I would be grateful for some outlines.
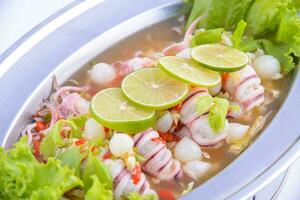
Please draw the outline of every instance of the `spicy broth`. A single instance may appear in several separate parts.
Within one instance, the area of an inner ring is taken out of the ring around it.
[[[155,58],[159,52],[167,46],[182,39],[184,30],[183,31],[184,22],[183,17],[176,17],[151,26],[137,33],[114,45],[100,54],[91,61],[82,67],[80,71],[73,75],[71,79],[64,84],[70,84],[70,81],[74,82],[79,85],[83,85],[87,84],[88,76],[88,71],[90,70],[94,63],[104,62],[110,64],[119,61],[124,61],[132,58],[137,54],[147,57]],[[261,83],[265,88],[265,101],[263,105],[255,109],[246,115],[238,118],[228,120],[231,122],[237,122],[243,124],[247,124],[251,126],[254,123],[258,116],[265,116],[267,123],[277,111],[283,101],[283,95],[280,94],[282,90],[286,87],[289,76],[285,76],[284,78],[276,81],[265,81]],[[234,147],[228,144],[216,149],[201,149],[208,154],[210,158],[204,158],[204,160],[212,164],[213,166],[209,172],[203,177],[196,181],[194,187],[197,187],[220,171],[233,161],[244,150],[245,146]],[[148,177],[153,189],[163,189],[171,190],[177,197],[181,195],[182,191],[191,180],[190,178],[184,177],[182,182],[183,184],[173,181],[161,182],[157,184],[155,179]],[[120,86],[121,79],[101,88],[94,88],[96,92],[107,87]],[[249,142],[248,144],[252,143],[258,134],[262,132],[262,126],[257,133],[251,137],[248,138]]]

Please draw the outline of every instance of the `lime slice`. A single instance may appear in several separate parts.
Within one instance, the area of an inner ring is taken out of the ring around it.
[[[248,55],[243,52],[236,49],[230,47],[217,44],[208,44],[206,45],[201,45],[196,47],[192,49],[191,54],[192,58],[206,67],[206,68],[211,69],[216,71],[229,72],[240,70],[242,68],[248,63]]]
[[[104,126],[109,128],[127,133],[137,133],[146,129],[150,127],[154,124],[155,118],[155,112],[153,111],[145,110],[141,108],[135,106],[128,102],[124,97],[121,88],[109,88],[99,92],[92,98],[90,107],[90,111],[93,117],[100,123]]]
[[[162,70],[171,76],[175,78],[179,79],[192,85],[206,87],[212,87],[218,85],[221,81],[221,77],[219,73],[201,67],[189,59],[180,57],[172,56],[167,56],[159,59],[159,64]]]
[[[166,109],[174,106],[181,102],[187,96],[188,90],[188,85],[180,81],[169,76],[162,71],[158,68],[144,68],[133,72],[125,77],[122,82],[122,88],[123,92],[128,99],[133,102],[144,107],[157,110],[162,109]]]

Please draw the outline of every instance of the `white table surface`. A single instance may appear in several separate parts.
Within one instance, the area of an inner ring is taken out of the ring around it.
[[[21,37],[35,26],[58,10],[69,4],[75,0],[0,0],[0,55],[8,48],[13,44]],[[290,168],[285,182],[276,200],[300,200],[300,159],[298,159]],[[267,200],[262,193],[261,195],[258,195],[256,200]]]

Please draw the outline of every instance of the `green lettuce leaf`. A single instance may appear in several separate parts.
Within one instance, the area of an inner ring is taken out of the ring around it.
[[[215,97],[214,100],[214,104],[211,108],[209,113],[208,120],[211,127],[214,131],[216,133],[217,133],[223,130],[225,126],[227,112],[228,112],[229,105],[229,101],[227,99],[223,98]]]
[[[290,45],[281,44],[277,44],[268,40],[263,40],[262,43],[266,53],[273,56],[277,58],[281,64],[281,69],[282,73],[286,74],[290,72],[291,70],[295,68],[294,58],[293,55],[295,55],[298,57],[300,56],[299,51],[299,47],[294,47],[296,48],[296,52],[294,48],[291,48]]]
[[[113,193],[111,189],[107,189],[106,185],[100,182],[97,176],[95,175],[90,176],[90,178],[92,180],[92,184],[90,188],[88,190],[85,195],[85,200],[112,200],[113,198]]]
[[[257,39],[252,38],[254,37],[249,37],[244,39],[243,39],[239,45],[239,49],[245,52],[252,52],[260,48],[262,48],[262,45],[261,40]]]
[[[155,195],[142,195],[138,193],[134,192],[132,193],[131,193],[125,198],[128,200],[156,200],[159,198]]]
[[[96,175],[101,183],[102,184],[104,184],[108,189],[112,189],[113,184],[111,175],[110,174],[108,169],[101,160],[90,153],[87,159],[87,162],[82,175],[82,179],[84,183],[84,188],[86,192],[92,185],[93,180],[91,178],[92,175]]]
[[[206,27],[207,29],[218,28],[223,28],[227,30],[234,30],[238,22],[240,22],[245,16],[247,12],[253,1],[254,0],[212,0],[209,7],[208,12],[207,20],[206,23]]]
[[[190,26],[193,21],[197,19],[197,18],[205,13],[208,8],[210,4],[211,0],[194,0],[192,9],[186,24],[186,29]]]
[[[14,148],[5,151],[1,150],[0,161],[0,199],[41,199],[57,200],[66,192],[75,187],[83,185],[79,178],[75,176],[75,172],[66,166],[62,167],[60,162],[50,158],[46,164],[38,162],[33,155],[30,146],[27,145],[28,136],[23,136],[19,142],[15,143]]]
[[[207,112],[213,104],[214,102],[213,97],[209,95],[204,95],[206,96],[201,96],[197,98],[196,104],[197,112],[201,115]]]
[[[247,24],[244,20],[241,20],[238,24],[235,30],[232,35],[232,37],[233,47],[238,49],[240,48],[240,44],[242,40]]]
[[[191,43],[192,47],[197,46],[203,44],[216,43],[220,43],[222,39],[222,34],[224,31],[224,29],[220,28],[216,28],[218,29],[213,29],[201,31],[196,32],[192,38]]]
[[[287,8],[289,0],[255,0],[254,2],[248,11],[247,14],[245,21],[247,22],[248,26],[248,30],[247,30],[250,35],[259,36],[265,35],[276,32],[276,31],[278,27],[283,13]]]

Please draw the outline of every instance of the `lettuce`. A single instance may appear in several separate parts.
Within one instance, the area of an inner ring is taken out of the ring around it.
[[[105,185],[99,181],[98,177],[95,175],[93,175],[89,177],[92,181],[92,184],[90,188],[88,190],[85,195],[85,200],[112,200],[113,198],[113,193],[111,189],[107,189],[106,185]]]
[[[294,69],[299,60],[300,54],[300,18],[296,11],[299,10],[300,4],[298,0],[210,0],[209,3],[203,3],[194,1],[194,4],[189,19],[195,19],[204,13],[206,17],[204,21],[205,27],[207,29],[223,28],[227,31],[234,31],[232,38],[234,47],[247,52],[250,51],[254,51],[259,48],[263,48],[267,54],[272,55],[278,59],[281,64],[281,69],[282,73],[287,73]]]
[[[216,28],[218,29],[213,29],[202,31],[200,31],[196,32],[194,36],[192,37],[191,44],[192,47],[203,44],[216,43],[220,43],[222,39],[222,34],[224,31],[224,29],[220,28]]]
[[[209,114],[208,119],[210,126],[214,131],[216,133],[217,133],[223,130],[225,126],[227,112],[228,112],[229,105],[229,101],[227,99],[223,98],[215,97],[214,99],[214,103],[210,110]]]
[[[186,29],[190,26],[192,22],[198,18],[200,16],[204,14],[208,8],[210,4],[211,0],[194,0],[192,9],[190,14],[188,20],[187,19]]]
[[[62,168],[60,161],[50,158],[46,164],[38,162],[33,155],[31,149],[27,144],[27,136],[23,136],[19,142],[15,143],[14,148],[4,151],[1,148],[0,163],[0,199],[30,199],[34,200],[36,199],[57,200],[66,192],[78,186],[82,186],[81,180],[76,176],[74,171],[66,166]]]
[[[86,192],[92,185],[93,180],[91,178],[92,175],[95,175],[103,185],[104,183],[106,188],[111,190],[113,185],[112,178],[107,168],[102,161],[90,153],[87,159],[87,162],[82,175],[82,179],[84,183],[84,188]]]
[[[227,30],[232,30],[236,27],[237,23],[244,19],[247,12],[249,8],[253,1],[254,0],[212,0],[211,2],[208,10],[208,14],[205,27],[206,29],[217,28],[223,28]]]

